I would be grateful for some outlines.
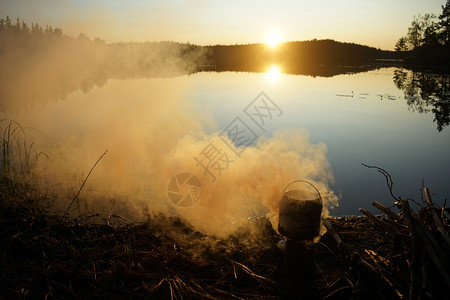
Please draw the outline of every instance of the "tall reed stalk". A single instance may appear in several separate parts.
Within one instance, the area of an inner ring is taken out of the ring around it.
[[[4,179],[19,180],[30,179],[36,175],[36,171],[39,161],[43,159],[49,161],[51,160],[48,155],[44,152],[36,150],[33,142],[28,141],[26,132],[28,128],[25,128],[15,121],[3,119],[4,120],[0,120],[0,132],[2,135],[0,139],[0,178]]]

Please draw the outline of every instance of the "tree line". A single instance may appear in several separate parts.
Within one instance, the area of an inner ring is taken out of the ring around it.
[[[31,27],[24,21],[21,22],[19,18],[17,18],[14,24],[8,16],[6,16],[6,19],[0,19],[0,30],[2,38],[4,38],[9,35],[20,36],[27,36],[25,37],[34,36],[39,36],[40,38],[44,36],[48,36],[61,37],[63,34],[60,28],[53,28],[47,25],[44,30],[38,23],[31,23]]]
[[[98,38],[91,39],[83,33],[75,37],[64,34],[60,28],[53,28],[49,26],[42,27],[36,23],[28,24],[17,19],[14,23],[9,17],[0,20],[0,100],[0,111],[11,109],[22,108],[25,99],[28,104],[36,104],[40,102],[66,98],[69,93],[78,90],[86,92],[95,86],[103,86],[108,79],[119,78],[158,77],[172,77],[197,71],[199,65],[205,64],[206,55],[203,47],[189,44],[166,41],[162,42],[124,43],[108,43]]]
[[[391,59],[396,58],[396,53],[389,51],[385,51],[371,47],[350,43],[340,42],[328,39],[322,40],[315,40],[303,41],[286,42],[279,45],[275,49],[271,48],[264,44],[228,45],[222,45],[208,46],[211,50],[212,56],[211,60],[216,64],[216,70],[221,71],[236,71],[259,72],[266,72],[270,65],[277,64],[286,74],[297,74],[317,76],[331,76],[359,69],[364,66],[377,64],[377,59]]]
[[[438,16],[429,13],[414,16],[411,25],[408,29],[407,34],[399,39],[395,45],[395,51],[401,53],[407,63],[427,65],[442,66],[450,69],[450,0],[447,0],[445,5],[441,5],[442,11]]]
[[[130,42],[108,43],[98,38],[91,39],[83,33],[73,37],[65,34],[62,29],[49,26],[42,27],[37,23],[28,24],[17,18],[14,22],[8,17],[0,20],[0,109],[4,111],[12,107],[19,106],[23,99],[33,99],[37,102],[55,99],[63,99],[70,93],[77,90],[88,92],[92,87],[104,85],[108,79],[117,78],[160,77],[170,77],[193,73],[201,70],[228,71],[266,72],[271,64],[278,64],[284,73],[318,76],[331,76],[344,73],[364,71],[369,69],[361,66],[350,68],[349,65],[365,64],[373,62],[375,58],[391,54],[380,50],[365,46],[328,40],[316,40],[301,42],[291,42],[280,45],[278,49],[271,49],[264,44],[202,46],[168,41],[156,42]]]
[[[49,26],[42,27],[36,23],[27,24],[18,18],[13,22],[8,16],[0,21],[0,110],[6,110],[22,99],[61,99],[77,89],[86,92],[96,85],[101,86],[111,78],[172,77],[204,70],[227,71],[265,72],[274,64],[278,65],[283,73],[316,76],[332,76],[344,73],[365,71],[378,67],[383,64],[397,64],[391,59],[402,58],[413,64],[435,61],[441,65],[443,60],[449,57],[450,0],[448,0],[441,15],[437,18],[429,14],[415,17],[407,35],[399,40],[396,46],[396,51],[387,51],[357,44],[339,42],[332,40],[321,40],[299,41],[282,43],[275,49],[262,44],[200,46],[187,43],[179,43],[170,41],[137,43],[133,42],[108,43],[98,38],[91,39],[83,33],[73,37],[65,34],[62,29]]]

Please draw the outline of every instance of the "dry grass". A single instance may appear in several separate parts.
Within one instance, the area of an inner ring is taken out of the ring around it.
[[[354,217],[329,219],[343,241],[340,247],[328,233],[319,242],[309,248],[314,259],[315,270],[307,276],[283,272],[282,255],[276,246],[281,237],[273,231],[266,218],[251,220],[231,236],[220,238],[203,234],[179,218],[158,214],[150,215],[147,222],[136,224],[120,223],[120,218],[105,215],[104,224],[91,224],[88,219],[62,222],[60,216],[52,216],[32,207],[10,206],[2,207],[3,215],[0,221],[0,263],[2,271],[0,281],[0,298],[90,299],[280,299],[302,297],[309,299],[400,299],[391,287],[381,283],[354,262],[355,253],[387,274],[399,293],[407,297],[410,283],[407,260],[411,259],[408,236],[399,237],[385,230],[365,217]]]

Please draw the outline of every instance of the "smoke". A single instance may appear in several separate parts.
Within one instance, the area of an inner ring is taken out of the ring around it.
[[[19,123],[37,128],[48,137],[39,143],[40,149],[52,154],[52,166],[48,166],[44,173],[48,186],[58,194],[60,201],[55,204],[54,209],[59,215],[65,210],[90,169],[98,158],[106,150],[110,150],[94,170],[71,213],[72,217],[88,212],[120,215],[131,221],[144,221],[146,212],[163,212],[170,215],[180,215],[202,232],[222,236],[230,234],[249,218],[268,215],[276,229],[276,216],[283,189],[291,182],[298,179],[306,180],[314,184],[322,194],[325,210],[335,205],[337,200],[329,187],[333,182],[332,171],[327,159],[327,146],[322,143],[312,144],[305,129],[281,129],[269,137],[261,136],[256,143],[244,149],[239,157],[228,151],[231,162],[226,170],[214,181],[195,160],[208,144],[225,145],[218,137],[220,130],[210,133],[212,128],[217,128],[209,114],[199,107],[187,96],[190,90],[189,81],[182,77],[169,79],[110,80],[106,86],[93,88],[88,94],[74,93],[66,100],[36,108],[28,113],[20,115]],[[189,207],[178,207],[168,199],[168,182],[176,175],[186,171],[196,176],[201,181],[202,193],[197,203]],[[59,146],[53,148],[45,143],[49,138]],[[71,191],[66,199],[67,191]]]
[[[328,162],[326,144],[311,144],[307,131],[300,129],[282,129],[267,137],[263,136],[236,156],[229,148],[229,165],[213,180],[195,159],[211,142],[217,145],[224,142],[218,136],[220,132],[209,113],[194,103],[190,84],[186,77],[166,78],[191,73],[208,57],[204,49],[190,45],[173,43],[109,44],[81,37],[74,39],[50,31],[25,37],[4,35],[13,42],[4,44],[1,77],[7,84],[2,93],[1,118],[14,119],[25,127],[34,127],[44,133],[32,137],[39,148],[51,157],[52,164],[40,172],[47,188],[60,196],[53,208],[58,215],[64,212],[94,163],[105,150],[110,150],[95,169],[71,210],[71,217],[84,213],[118,214],[132,221],[145,220],[146,213],[155,211],[183,217],[201,231],[221,236],[230,234],[249,218],[268,216],[275,226],[279,200],[287,184],[298,179],[306,180],[316,185],[323,197],[325,210],[337,204],[337,198],[329,187],[333,182],[332,171]],[[175,206],[168,198],[168,182],[179,173],[194,174],[201,182],[201,195],[195,205],[184,207]],[[26,55],[30,45],[39,46],[33,55]],[[50,103],[48,99],[65,99]]]
[[[249,218],[268,216],[276,229],[278,207],[284,188],[291,182],[298,179],[307,180],[314,184],[322,194],[325,209],[323,215],[327,215],[327,209],[337,204],[337,198],[330,189],[329,184],[333,182],[332,172],[326,156],[327,149],[324,143],[314,144],[310,143],[308,134],[305,130],[283,129],[274,133],[273,137],[261,137],[254,146],[246,148],[239,157],[235,157],[233,161],[213,183],[211,176],[205,176],[203,168],[197,165],[194,159],[207,145],[211,141],[218,145],[221,141],[213,135],[197,138],[185,135],[165,158],[158,167],[167,171],[161,178],[167,180],[181,170],[186,170],[196,175],[202,182],[202,195],[196,204],[187,208],[178,208],[176,211],[201,230],[220,235],[230,234]],[[167,195],[165,181],[158,181],[153,188],[158,191],[158,197],[162,198]]]
[[[210,116],[187,97],[190,87],[185,77],[172,79],[111,80],[106,87],[93,89],[86,95],[80,93],[58,103],[57,107],[48,107],[36,111],[38,118],[28,119],[58,143],[62,157],[53,161],[55,167],[47,169],[46,176],[53,186],[61,187],[58,193],[62,195],[70,188],[73,195],[91,167],[104,150],[110,150],[93,172],[79,199],[91,212],[112,213],[122,216],[131,221],[145,220],[147,212],[163,212],[170,215],[179,215],[203,232],[220,236],[228,235],[250,218],[268,215],[276,229],[278,205],[285,187],[291,182],[298,179],[307,180],[318,188],[323,198],[325,210],[337,204],[337,199],[329,187],[333,182],[332,171],[327,159],[327,146],[322,143],[312,144],[305,129],[281,129],[269,137],[261,136],[256,143],[244,149],[239,157],[228,150],[230,164],[214,181],[195,160],[208,144],[224,145],[222,140],[218,138],[219,131],[208,133],[215,126]],[[200,180],[202,189],[201,196],[196,204],[188,207],[178,207],[171,202],[168,196],[168,182],[176,175],[184,172],[191,173]],[[71,197],[55,206],[61,212],[65,210]],[[72,216],[79,214],[83,209],[72,211]],[[45,116],[47,128],[43,122],[41,114]]]
[[[56,100],[66,99],[70,93],[81,90],[86,93],[96,86],[104,86],[110,78],[121,78],[175,77],[195,72],[199,66],[207,64],[209,57],[209,49],[193,45],[173,42],[119,43],[108,44],[99,39],[91,39],[82,33],[77,38],[64,35],[60,29],[32,24],[7,22],[2,18],[2,24],[10,24],[0,26],[0,99],[0,111],[14,111],[33,108],[38,104]]]

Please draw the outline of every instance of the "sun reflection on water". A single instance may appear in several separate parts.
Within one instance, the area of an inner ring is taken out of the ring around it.
[[[275,65],[271,65],[269,69],[266,73],[266,76],[269,82],[274,83],[280,78],[281,74],[281,70],[279,66]]]

